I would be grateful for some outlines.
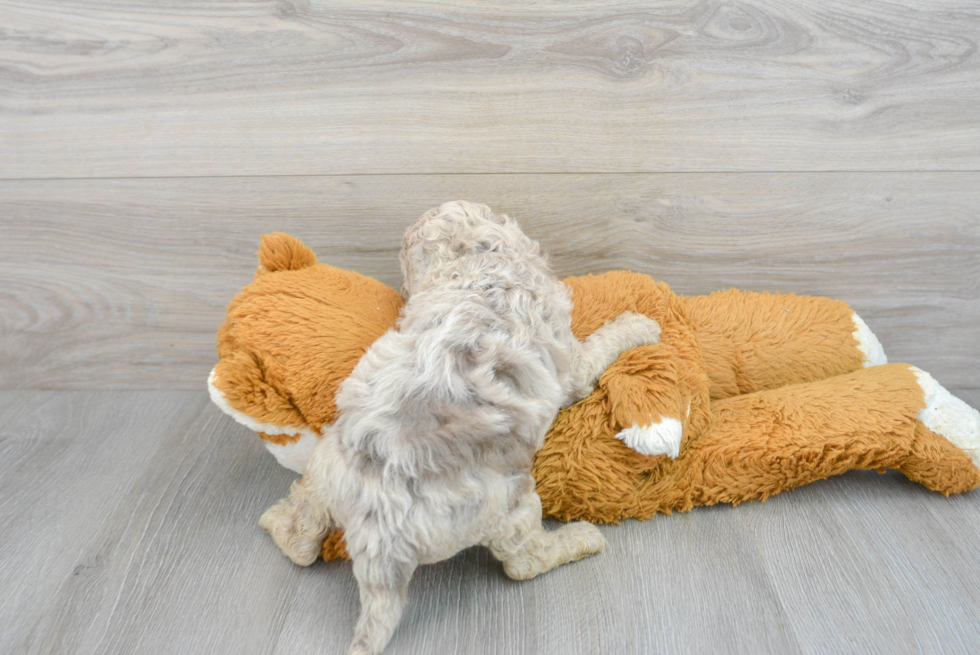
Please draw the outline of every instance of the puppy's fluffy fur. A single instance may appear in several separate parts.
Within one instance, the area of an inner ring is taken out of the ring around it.
[[[657,323],[639,314],[623,314],[580,343],[570,329],[571,298],[568,289],[552,275],[536,244],[522,233],[516,222],[481,205],[454,201],[426,213],[406,231],[400,256],[406,300],[399,331],[389,331],[370,347],[337,394],[338,420],[326,430],[301,480],[294,484],[291,495],[267,511],[260,522],[295,563],[308,566],[316,559],[322,539],[333,525],[343,526],[363,604],[350,653],[381,653],[400,618],[409,581],[417,565],[443,560],[477,543],[489,547],[511,578],[528,579],[564,563],[601,551],[605,542],[597,529],[589,523],[570,523],[551,533],[543,530],[541,505],[531,473],[532,458],[559,409],[590,394],[600,374],[626,349],[660,340]]]

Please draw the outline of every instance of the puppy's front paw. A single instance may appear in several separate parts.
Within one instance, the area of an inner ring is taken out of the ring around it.
[[[612,322],[623,336],[624,340],[624,350],[644,345],[660,343],[661,328],[656,321],[643,314],[632,312],[623,312]]]

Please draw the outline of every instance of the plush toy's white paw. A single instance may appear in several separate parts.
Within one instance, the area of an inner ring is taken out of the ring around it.
[[[913,366],[911,370],[915,373],[918,382],[923,391],[926,406],[919,414],[919,420],[932,431],[943,436],[953,444],[966,452],[971,458],[976,466],[980,467],[980,413],[942,387],[931,375]]]
[[[882,346],[877,338],[867,325],[857,313],[852,313],[852,320],[856,329],[852,332],[852,337],[858,341],[858,348],[864,356],[864,367],[869,367],[887,364],[888,362]]]
[[[634,425],[619,432],[616,436],[632,449],[644,455],[666,455],[675,459],[679,454],[680,445],[683,433],[683,424],[676,418],[663,418],[660,422],[645,426]]]

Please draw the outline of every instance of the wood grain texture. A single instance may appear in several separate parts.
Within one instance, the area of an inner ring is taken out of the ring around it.
[[[144,526],[138,523],[129,525],[122,516],[109,520],[120,503],[130,512],[128,493],[160,446],[159,440],[175,425],[192,399],[201,408],[201,400],[187,393],[160,392],[149,394],[59,392],[42,394],[19,393],[15,412],[6,412],[0,425],[0,510],[5,528],[0,535],[0,568],[6,592],[0,596],[0,651],[7,653],[44,652],[80,652],[61,643],[82,627],[96,631],[104,627],[96,615],[74,616],[64,613],[59,603],[74,595],[82,606],[104,590],[108,577],[124,573],[128,554],[117,551],[119,536],[133,529],[138,533]]]
[[[0,391],[0,578],[0,652],[23,654],[119,654],[140,653],[325,655],[345,652],[357,613],[357,588],[347,563],[319,563],[304,570],[291,564],[256,525],[259,514],[286,491],[293,475],[276,464],[252,434],[212,408],[204,392],[94,392]],[[489,655],[629,653],[807,654],[871,652],[973,654],[980,648],[980,493],[944,498],[893,474],[853,473],[735,508],[718,507],[601,528],[610,545],[604,553],[527,582],[509,581],[487,551],[473,548],[444,563],[420,568],[409,589],[409,608],[386,654],[485,653]],[[980,391],[963,397],[978,406]]]
[[[976,364],[980,348],[980,173],[868,174],[729,174],[404,176],[44,181],[0,183],[0,244],[0,388],[200,388],[214,360],[214,334],[230,298],[252,278],[259,234],[279,230],[301,237],[328,263],[362,272],[396,287],[400,282],[396,255],[404,227],[431,206],[459,197],[481,201],[519,218],[530,235],[541,241],[561,276],[629,267],[666,281],[679,293],[700,293],[731,287],[824,295],[848,300],[876,332],[893,361],[910,361],[929,371],[950,388],[980,388]]]
[[[201,392],[62,392],[37,395],[3,426],[3,468],[0,477],[0,509],[5,527],[0,542],[5,592],[0,600],[0,653],[112,653],[161,652],[200,653],[235,652],[244,643],[254,652],[275,635],[277,599],[288,591],[257,538],[256,511],[275,500],[281,489],[255,482],[260,445],[224,421]],[[275,480],[275,468],[258,469]]]
[[[246,3],[138,0],[98,0],[81,5],[67,0],[3,0],[0,4],[0,178],[389,173],[855,170],[979,170],[980,162],[980,59],[977,55],[980,7],[964,0],[750,0],[732,3],[709,0],[544,3],[255,1]]]

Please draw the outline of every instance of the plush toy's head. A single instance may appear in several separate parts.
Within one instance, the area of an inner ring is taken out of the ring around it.
[[[315,254],[296,238],[280,233],[263,236],[259,253],[260,265],[251,284],[244,288],[229,305],[227,318],[217,334],[219,361],[208,379],[212,400],[239,422],[257,432],[280,463],[301,473],[323,426],[334,421],[336,391],[368,347],[387,330],[395,325],[403,301],[396,291],[372,278],[317,262]]]

